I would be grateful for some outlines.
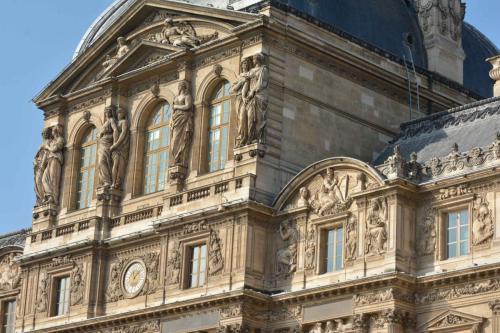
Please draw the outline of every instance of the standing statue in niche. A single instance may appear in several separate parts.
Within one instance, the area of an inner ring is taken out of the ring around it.
[[[283,221],[280,225],[279,229],[279,233],[282,240],[284,244],[283,248],[279,249],[277,253],[277,266],[278,274],[291,274],[296,271],[297,255],[297,250],[298,234],[296,229],[292,226],[291,226],[289,221]]]
[[[253,143],[257,142],[265,144],[265,134],[267,123],[267,119],[268,97],[265,91],[267,89],[269,82],[269,72],[268,68],[265,64],[265,58],[264,54],[260,53],[254,56],[253,61],[255,66],[249,71],[250,85],[250,90],[248,94],[248,120],[248,143]]]
[[[173,111],[171,124],[172,130],[172,150],[171,154],[172,158],[171,160],[175,166],[179,165],[187,168],[189,151],[191,145],[194,123],[193,116],[194,118],[193,100],[190,91],[188,81],[180,81],[178,89],[178,94],[175,98],[173,104]]]
[[[63,129],[61,125],[56,125],[51,128],[51,137],[45,145],[46,154],[46,165],[43,171],[42,180],[42,184],[44,199],[44,203],[49,204],[58,204],[59,200],[60,182],[62,170],[62,166],[64,162],[63,150],[65,145],[65,141],[63,137]]]
[[[308,269],[314,269],[315,267],[316,249],[316,231],[314,226],[310,225],[307,232],[307,236],[305,254],[305,268]]]
[[[357,220],[355,216],[350,216],[347,222],[346,227],[346,260],[355,260],[356,258],[357,244]]]
[[[368,214],[367,221],[365,241],[365,253],[369,255],[379,254],[379,255],[385,252],[385,246],[387,239],[387,234],[386,227],[388,215],[387,203],[385,198],[377,198],[372,201],[372,205],[370,213]]]
[[[43,130],[42,135],[43,140],[41,145],[36,155],[33,163],[34,165],[34,186],[36,197],[36,205],[34,206],[39,206],[43,204],[45,200],[45,197],[43,187],[43,174],[47,165],[48,151],[46,147],[49,143],[52,136],[51,128],[47,128]]]
[[[116,189],[121,189],[125,175],[126,167],[128,159],[130,143],[130,133],[126,110],[120,107],[118,110],[118,120],[115,131],[113,133],[113,144],[110,149],[112,160],[112,187]]]
[[[106,188],[110,188],[112,184],[113,180],[112,174],[113,164],[111,149],[114,143],[115,133],[118,133],[118,127],[114,115],[116,108],[113,106],[108,106],[105,110],[105,114],[106,120],[99,135],[99,141],[97,154],[98,158],[99,187]]]
[[[251,58],[247,58],[242,61],[241,67],[241,73],[238,79],[231,88],[231,92],[236,95],[237,117],[237,130],[236,147],[242,147],[248,144],[249,133],[248,132],[248,100],[250,89],[250,80],[249,73],[251,66],[252,68]]]

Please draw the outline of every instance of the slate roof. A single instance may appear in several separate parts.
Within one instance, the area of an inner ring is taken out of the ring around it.
[[[418,162],[423,163],[429,161],[434,157],[444,157],[450,153],[454,144],[458,144],[459,151],[465,152],[477,147],[481,148],[489,146],[495,139],[497,134],[500,130],[500,97],[495,97],[452,109],[413,121],[402,124],[400,134],[374,161],[373,165],[382,165],[393,152],[395,146],[399,145],[403,159],[410,160],[411,152],[416,152],[418,156]]]
[[[0,235],[0,251],[6,248],[15,247],[24,248],[26,236],[30,231],[30,229],[24,229],[11,233]]]

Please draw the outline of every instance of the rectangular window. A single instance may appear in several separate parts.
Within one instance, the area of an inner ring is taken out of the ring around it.
[[[343,269],[343,228],[338,228],[336,229],[328,230],[326,234],[326,242],[325,271],[327,273]]]
[[[16,305],[16,301],[8,301],[3,303],[3,318],[2,333],[14,333],[15,331],[15,317]]]
[[[204,286],[205,282],[206,271],[207,249],[206,244],[201,244],[190,248],[190,271],[189,275],[188,288],[195,288]]]
[[[55,304],[54,309],[54,315],[57,316],[66,315],[69,311],[70,287],[70,277],[62,277],[57,279],[56,284]]]
[[[469,231],[468,210],[461,210],[463,211],[452,212],[448,213],[446,224],[447,238],[446,242],[447,244],[447,258],[452,258],[469,254]]]

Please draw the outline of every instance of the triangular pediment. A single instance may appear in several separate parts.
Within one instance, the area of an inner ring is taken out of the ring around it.
[[[447,332],[451,329],[469,329],[476,325],[481,325],[484,319],[481,317],[452,310],[447,310],[428,322],[423,325],[419,328],[419,332]]]
[[[34,99],[38,103],[56,95],[67,95],[90,86],[107,77],[116,76],[141,68],[165,58],[174,53],[181,53],[201,49],[207,45],[234,35],[237,27],[250,22],[260,20],[259,15],[212,8],[165,0],[161,1],[149,0],[136,0],[115,22],[106,27],[105,31],[95,40],[88,41],[84,40],[78,56],[74,60],[58,77]]]

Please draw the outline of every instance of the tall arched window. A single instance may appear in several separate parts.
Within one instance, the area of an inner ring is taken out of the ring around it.
[[[210,101],[210,113],[208,139],[208,168],[210,173],[224,168],[227,161],[228,151],[229,129],[229,120],[231,107],[230,94],[230,84],[226,81],[222,81],[217,87]]]
[[[171,116],[171,109],[169,104],[165,102],[157,106],[152,115],[148,123],[146,131],[145,150],[145,160],[143,184],[143,193],[148,194],[164,190],[166,181],[166,176],[169,157],[170,133],[170,129],[169,124]]]
[[[80,152],[80,160],[78,180],[77,203],[77,208],[81,209],[89,207],[93,198],[94,186],[94,179],[96,163],[96,150],[97,146],[96,129],[94,126],[93,128],[89,129],[82,141]]]

